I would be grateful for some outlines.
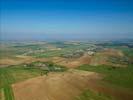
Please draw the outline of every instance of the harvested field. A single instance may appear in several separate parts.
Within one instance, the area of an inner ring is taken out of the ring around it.
[[[12,85],[14,93],[15,99],[16,100],[74,100],[76,96],[80,95],[84,90],[89,89],[93,91],[98,91],[98,92],[106,94],[112,96],[118,100],[129,100],[133,99],[133,97],[132,93],[127,93],[129,92],[113,89],[98,83],[100,81],[102,77],[98,74],[94,72],[81,71],[75,70],[69,70],[68,72],[54,73],[49,73],[48,76],[43,76],[31,79],[24,82],[17,83]]]
[[[51,61],[57,64],[68,67],[69,68],[75,68],[83,64],[89,64],[91,60],[91,56],[90,56],[86,54],[85,53],[82,57],[78,58],[69,59],[60,57],[53,57],[53,59],[51,59]]]
[[[16,100],[73,100],[75,96],[79,95],[82,91],[86,89],[87,83],[88,85],[87,81],[91,79],[98,79],[100,78],[99,75],[93,72],[77,71],[68,71],[70,72],[56,73],[51,73],[47,75],[49,76],[44,76],[36,78],[31,79],[24,82],[22,82],[15,84],[12,86],[14,91],[15,99]],[[83,79],[86,77],[88,79]]]
[[[55,63],[59,65],[65,66],[69,68],[75,68],[79,66],[84,64],[99,65],[105,64],[106,65],[122,66],[123,66],[125,65],[118,64],[114,64],[107,61],[109,57],[113,56],[118,57],[123,57],[124,55],[121,51],[113,49],[105,49],[104,51],[98,52],[93,56],[89,56],[88,54],[84,53],[84,55],[79,58],[67,58],[59,57],[43,58],[36,58],[29,56],[16,56],[15,60],[14,58],[10,59],[12,58],[6,58],[0,59],[0,66],[4,66],[15,65],[23,63],[29,63],[37,61],[45,62],[50,61]]]
[[[109,57],[116,57],[114,58],[120,57],[124,57],[124,53],[123,55],[122,51],[114,49],[106,49],[100,52],[97,52],[92,58],[90,64],[91,65],[96,65],[94,66],[99,65],[110,65],[118,67],[127,67],[125,65],[121,64],[115,64],[108,61]]]
[[[43,58],[36,58],[29,56],[16,56],[16,58],[6,58],[0,59],[0,67],[8,66],[13,65],[18,65],[24,63],[29,63],[37,61],[40,61],[45,62],[50,60],[46,58],[47,59]]]
[[[89,56],[88,54],[84,53],[84,55],[79,58],[66,58],[58,57],[54,57],[51,59],[49,60],[57,64],[65,66],[69,68],[75,68],[79,66],[84,64],[97,65],[110,65],[114,66],[118,67],[116,66],[121,67],[119,66],[125,67],[125,65],[119,64],[115,64],[108,61],[109,57],[113,56],[116,57],[123,57],[124,55],[120,50],[112,49],[105,49],[105,50],[95,53],[95,55],[93,56]]]

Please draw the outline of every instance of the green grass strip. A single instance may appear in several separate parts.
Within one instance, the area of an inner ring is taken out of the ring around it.
[[[15,100],[14,97],[14,96],[11,85],[8,85],[4,87],[4,90],[5,100]]]

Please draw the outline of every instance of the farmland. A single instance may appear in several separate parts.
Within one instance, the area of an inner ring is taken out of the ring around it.
[[[0,83],[1,81],[0,86],[1,92],[4,92],[4,96],[5,100],[14,100],[14,95],[12,89],[11,84],[21,81],[23,81],[29,78],[35,77],[40,75],[40,70],[35,70],[33,69],[29,70],[28,68],[28,70],[21,68],[1,68],[0,71]]]
[[[133,84],[132,86],[133,82],[133,76],[132,78],[133,72],[133,67],[132,67],[133,65],[130,65],[126,68],[116,68],[112,66],[110,66],[102,65],[98,66],[83,65],[81,66],[77,69],[82,70],[91,71],[100,73],[106,75],[103,80],[107,82],[109,84],[111,84],[118,87],[123,87],[133,90]]]
[[[132,45],[132,41],[120,42],[113,41],[105,42],[95,41],[91,42],[87,41],[57,41],[53,42],[39,41],[37,42],[32,41],[28,42],[1,42],[0,45],[0,100],[30,100],[34,98],[38,100],[42,100],[46,99],[53,100],[90,100],[88,99],[97,100],[127,100],[133,98],[132,90],[133,92],[133,62],[132,57],[133,59],[132,51],[133,53]]]
[[[133,100],[133,0],[0,0],[0,100]]]
[[[54,65],[51,64],[53,63],[47,63],[47,66],[50,68],[46,70],[39,69],[41,68],[34,67],[34,64],[38,64],[40,62],[34,62],[36,63],[32,63],[25,68],[24,65],[10,66],[12,67],[2,68],[0,70],[0,83],[1,81],[0,85],[1,93],[4,92],[4,94],[5,100],[14,100],[14,97],[11,85],[17,82],[20,82],[34,77],[41,76],[47,74],[47,72],[54,71],[64,71],[64,68],[60,67],[61,66]],[[58,67],[56,68],[55,66],[56,66]],[[61,69],[56,69],[58,68],[59,68]]]

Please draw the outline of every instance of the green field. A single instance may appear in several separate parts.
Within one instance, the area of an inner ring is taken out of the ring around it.
[[[56,65],[50,62],[42,63],[44,62],[34,62],[30,64],[26,64],[28,65],[25,67],[24,66],[25,64],[18,65],[14,66],[10,66],[5,68],[0,68],[0,91],[1,89],[0,93],[1,91],[0,95],[2,95],[3,90],[4,92],[4,94],[5,100],[14,100],[14,97],[12,89],[11,84],[18,82],[23,81],[27,79],[28,79],[39,76],[46,74],[49,72],[61,72],[67,70],[66,68],[62,66]],[[47,66],[47,70],[42,69],[36,65],[38,65],[39,64],[43,64],[47,65],[45,67]]]
[[[26,69],[19,67],[12,67],[8,68],[1,68],[0,71],[0,86],[1,94],[3,90],[4,92],[4,96],[5,100],[14,100],[14,97],[12,89],[11,84],[21,81],[31,78],[38,76],[40,76],[41,70],[37,69]]]
[[[117,49],[120,50],[128,57],[133,58],[133,48],[129,47],[131,48],[127,47],[125,46],[127,45],[123,46],[115,45],[111,44],[113,45],[107,45],[102,47]]]
[[[75,55],[76,51],[83,51],[83,53],[87,53],[88,51],[86,50],[94,48],[91,50],[97,53],[98,52],[107,48],[109,48],[119,50],[123,52],[124,56],[125,57],[120,57],[112,56],[108,57],[108,61],[114,64],[119,64],[129,66],[124,68],[120,67],[119,68],[114,66],[100,65],[96,66],[86,65],[82,65],[77,68],[77,69],[82,70],[95,72],[99,73],[104,76],[103,80],[102,81],[104,85],[107,85],[113,88],[117,88],[130,90],[133,91],[133,48],[128,43],[124,44],[116,44],[115,42],[103,43],[99,44],[99,42],[92,42],[94,43],[84,42],[67,43],[65,42],[46,42],[48,43],[42,42],[29,42],[31,43],[24,42],[16,43],[12,43],[8,42],[10,43],[0,43],[0,58],[4,58],[19,59],[15,56],[19,55],[23,55],[30,56],[38,58],[62,57],[65,57],[69,59],[68,55]],[[46,74],[49,72],[60,72],[65,71],[68,69],[50,62],[45,63],[41,62],[34,62],[30,64],[23,64],[15,66],[11,66],[3,68],[0,68],[0,100],[3,100],[3,95],[4,95],[5,100],[14,100],[14,96],[13,91],[11,85],[18,82],[28,79]],[[85,90],[80,96],[76,97],[76,100],[112,100],[112,98],[96,92],[88,90]],[[100,55],[101,59],[104,57]],[[92,58],[94,57],[96,56],[92,56]],[[99,56],[95,57],[98,58],[98,57]],[[47,66],[42,66],[45,65]]]
[[[78,68],[80,70],[91,71],[101,73],[104,77],[102,81],[102,84],[105,85],[106,85],[112,88],[121,89],[119,90],[133,91],[133,65],[129,65],[128,67],[124,68],[120,68],[109,66],[102,65],[98,66],[83,65]],[[77,99],[78,100],[113,100],[115,99],[110,97],[100,93],[101,94],[93,92],[86,90],[88,91],[84,91]]]
[[[40,58],[45,58],[52,57],[61,56],[66,54],[70,54],[76,51],[77,50],[83,49],[83,50],[88,48],[90,46],[88,45],[66,45],[64,46],[60,44],[61,45],[57,44],[53,44],[57,47],[61,47],[61,50],[48,50],[42,53],[37,53],[29,55],[32,56]]]
[[[81,66],[77,69],[82,70],[91,71],[100,73],[106,76],[104,78],[103,80],[107,83],[111,85],[115,85],[114,86],[127,88],[133,90],[133,76],[132,78],[133,74],[133,65],[129,65],[128,67],[124,68],[120,68],[108,66],[103,65],[97,66],[83,65]]]
[[[76,97],[76,100],[114,100],[112,97],[104,95],[105,94],[98,93],[93,91],[87,90],[86,89],[83,93]]]

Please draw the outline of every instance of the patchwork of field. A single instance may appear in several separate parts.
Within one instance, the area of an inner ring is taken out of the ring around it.
[[[27,69],[19,67],[11,67],[9,68],[0,68],[0,88],[1,92],[0,90],[1,97],[0,95],[0,100],[14,100],[14,94],[12,89],[11,84],[22,81],[35,77],[42,75],[40,74],[42,71],[43,70],[35,69]]]
[[[133,73],[133,57],[132,53],[133,51],[132,46],[132,42],[123,43],[107,42],[108,43],[100,42],[90,42],[68,41],[63,42],[8,42],[0,43],[0,100],[132,100],[133,98],[133,77],[132,79]]]
[[[88,80],[93,79],[97,79],[99,78],[97,74],[92,72],[88,73],[87,73],[83,71],[67,71],[69,72],[57,73],[50,73],[46,76],[43,76],[36,78],[31,79],[24,82],[16,83],[18,84],[13,84],[13,88],[15,97],[16,100],[37,100],[35,99],[42,100],[73,100],[75,96],[79,95],[79,92],[80,94],[82,90],[86,89],[87,84],[87,80],[84,80],[84,77],[88,76]],[[80,82],[82,81],[82,83],[80,84],[76,84]],[[38,91],[38,93],[35,92]],[[24,97],[26,98],[23,98]]]
[[[46,58],[47,59],[43,58],[36,58],[29,56],[16,56],[14,60],[14,58],[4,58],[0,59],[0,67],[5,67],[3,66],[7,67],[5,66],[15,65],[19,65],[25,63],[27,64],[30,63],[37,61],[40,61],[45,62],[50,61],[50,60]]]
[[[33,62],[29,64],[29,63],[22,64],[16,65],[14,65],[7,67],[0,68],[0,91],[1,89],[0,93],[2,96],[0,98],[2,98],[0,99],[5,98],[5,100],[14,100],[14,96],[11,85],[15,83],[23,81],[34,77],[41,76],[46,74],[46,76],[48,72],[61,72],[67,70],[67,69],[61,66],[53,64],[53,63],[48,62],[46,63],[40,62],[36,61],[38,62]],[[39,65],[43,65],[44,66],[45,64],[45,67],[43,68]],[[4,93],[4,97],[3,95]]]
[[[81,71],[77,70],[68,70],[70,71],[59,73],[50,73],[46,76],[43,76],[31,79],[24,82],[20,82],[12,85],[13,87],[14,92],[15,100],[63,100],[75,100],[81,97],[79,95],[84,91],[88,89],[94,92],[95,93],[96,91],[102,94],[102,93],[107,95],[109,96],[105,96],[101,97],[101,100],[116,100],[114,99],[123,100],[128,100],[133,99],[133,94],[129,92],[122,90],[109,87],[100,83],[100,81],[102,78],[102,76],[94,72]],[[37,93],[35,92],[38,91]]]
[[[43,57],[45,58],[38,58],[30,56],[14,56],[17,58],[6,58],[0,59],[0,64],[2,68],[2,66],[15,65],[25,63],[29,63],[37,61],[47,62],[48,61],[53,62],[57,64],[65,66],[69,68],[74,68],[84,64],[97,65],[109,65],[119,67],[126,67],[126,66],[128,62],[120,62],[121,59],[126,59],[124,55],[125,54],[121,52],[123,51],[112,49],[106,49],[101,51],[94,53],[96,54],[92,56],[87,54],[85,51],[82,56],[75,58],[66,58],[58,56],[47,58]],[[112,61],[110,60],[111,58],[112,60]]]

